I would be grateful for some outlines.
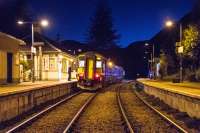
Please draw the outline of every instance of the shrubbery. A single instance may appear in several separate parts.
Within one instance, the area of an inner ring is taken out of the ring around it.
[[[196,75],[195,75],[197,80],[200,81],[200,68],[196,71]]]

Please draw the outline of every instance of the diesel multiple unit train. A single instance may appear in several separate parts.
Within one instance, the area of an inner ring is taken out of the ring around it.
[[[78,87],[85,90],[96,90],[103,87],[113,83],[120,82],[123,78],[125,74],[125,72],[123,68],[119,66],[113,64],[110,60],[99,54],[95,52],[85,52],[87,53],[80,54],[78,57]]]

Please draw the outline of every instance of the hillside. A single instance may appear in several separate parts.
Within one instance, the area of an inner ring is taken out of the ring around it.
[[[76,55],[82,52],[85,52],[90,50],[90,49],[86,44],[78,42],[79,41],[71,40],[65,40],[59,43],[59,47],[60,47],[66,51],[67,51],[72,54],[76,54]]]
[[[193,8],[191,12],[190,12],[184,16],[178,21],[177,22],[175,26],[171,28],[165,28],[158,33],[153,37],[152,38],[149,42],[156,45],[157,49],[157,52],[161,50],[165,52],[166,54],[172,56],[170,57],[173,64],[175,64],[176,61],[177,63],[177,57],[175,53],[175,46],[176,42],[178,42],[180,38],[179,33],[180,35],[180,25],[181,23],[183,27],[183,31],[189,25],[200,25],[200,1],[197,1],[197,3],[194,8]],[[174,67],[176,67],[175,65]]]
[[[148,68],[147,70],[148,64],[148,59],[144,59],[145,55],[145,46],[144,44],[148,41],[138,41],[140,42],[135,42],[131,44],[123,50],[123,57],[122,57],[124,62],[123,66],[126,72],[126,78],[132,79],[137,77],[137,75],[140,76],[146,76],[148,73]]]
[[[180,22],[183,26],[183,29],[187,27],[190,24],[200,25],[200,1],[197,1],[197,3],[191,12],[190,12],[184,16],[176,23],[175,27],[171,28],[165,28],[159,32],[148,41],[149,44],[154,44],[155,46],[155,54],[158,58],[161,50],[168,54],[169,59],[174,65],[168,67],[171,67],[173,71],[170,71],[173,73],[174,69],[175,71],[177,67],[177,63],[176,62],[178,61],[177,57],[175,53],[175,44],[178,40],[179,42],[179,28]],[[128,78],[129,77],[135,77],[137,73],[135,72],[141,72],[139,73],[146,74],[147,72],[147,63],[143,61],[144,53],[144,45],[145,41],[140,41],[142,42],[135,42],[131,44],[125,49],[124,54],[126,62],[124,65],[124,66],[127,71]]]

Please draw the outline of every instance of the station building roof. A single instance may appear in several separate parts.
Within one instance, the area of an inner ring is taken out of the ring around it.
[[[60,53],[64,54],[73,58],[75,58],[75,56],[71,54],[60,46],[59,47],[59,43],[50,39],[47,37],[41,34],[37,33],[35,33],[34,38],[34,42],[41,42],[43,43],[42,47],[42,51],[45,53]],[[20,51],[23,52],[30,53],[31,47],[32,46],[31,41],[31,36],[29,36],[25,38],[24,39],[27,45],[21,46],[20,47]]]
[[[0,50],[1,50],[9,52],[15,52],[19,50],[19,45],[25,45],[25,42],[24,41],[14,37],[5,33],[0,32]]]

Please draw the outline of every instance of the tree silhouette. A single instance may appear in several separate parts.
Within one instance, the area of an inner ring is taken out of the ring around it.
[[[94,47],[98,49],[107,49],[117,47],[116,43],[119,38],[119,36],[116,31],[113,27],[113,20],[111,14],[111,9],[107,6],[106,2],[103,2],[99,3],[96,9],[95,15],[92,17],[88,35],[88,42],[91,47]]]

